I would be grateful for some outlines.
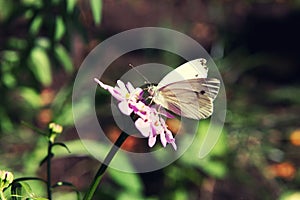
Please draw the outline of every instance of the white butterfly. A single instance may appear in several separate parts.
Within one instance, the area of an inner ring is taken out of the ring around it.
[[[169,73],[161,80],[157,86],[150,86],[148,89],[149,94],[152,96],[152,100],[157,104],[173,112],[178,115],[185,117],[199,120],[207,118],[213,113],[213,102],[217,95],[219,90],[220,85],[220,81],[215,78],[207,78],[208,68],[206,65],[206,59],[200,58],[185,63]]]

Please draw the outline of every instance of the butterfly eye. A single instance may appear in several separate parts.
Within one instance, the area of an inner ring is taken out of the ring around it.
[[[202,90],[201,89],[200,94],[204,95],[206,93],[204,92],[206,91]]]

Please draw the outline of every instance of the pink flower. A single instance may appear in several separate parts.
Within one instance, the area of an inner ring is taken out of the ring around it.
[[[168,129],[164,119],[160,116],[162,115],[168,118],[174,118],[174,116],[164,110],[160,110],[160,113],[155,106],[150,107],[150,106],[145,104],[142,96],[144,91],[140,88],[134,88],[130,82],[125,85],[122,81],[118,80],[117,82],[117,86],[113,87],[103,83],[99,80],[95,78],[94,80],[103,88],[109,91],[113,97],[114,97],[119,101],[118,106],[121,112],[126,115],[130,115],[133,111],[139,118],[135,122],[136,127],[141,133],[144,137],[148,137],[148,146],[153,147],[156,142],[156,137],[160,134],[160,141],[165,148],[168,143],[170,143],[176,151],[177,147],[173,136],[170,130]]]
[[[114,97],[119,101],[120,101],[118,105],[119,108],[122,113],[129,116],[133,111],[132,103],[133,104],[135,104],[140,98],[143,92],[144,91],[140,88],[134,88],[131,83],[128,82],[126,86],[125,85],[122,81],[118,80],[117,83],[118,86],[113,87],[105,84],[103,83],[99,80],[95,78],[93,79],[104,89],[108,90],[111,94]]]
[[[150,109],[146,114],[144,118],[140,118],[136,120],[135,124],[138,130],[140,131],[142,135],[149,138],[148,141],[148,146],[153,147],[156,142],[156,139],[157,135],[160,135],[160,140],[163,146],[166,147],[167,143],[171,143],[173,147],[176,151],[177,147],[175,143],[175,140],[170,130],[168,129],[164,119],[160,116],[155,108],[150,108]]]

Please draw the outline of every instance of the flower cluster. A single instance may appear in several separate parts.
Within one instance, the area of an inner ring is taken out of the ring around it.
[[[113,87],[103,83],[99,80],[95,78],[94,80],[104,89],[110,92],[113,97],[119,101],[118,106],[121,112],[126,115],[137,114],[138,118],[135,122],[135,126],[141,133],[144,137],[148,137],[148,146],[153,147],[156,142],[156,138],[159,134],[162,145],[166,147],[167,143],[170,143],[176,151],[177,147],[175,141],[171,132],[167,127],[165,120],[161,117],[164,116],[170,118],[174,117],[166,112],[158,112],[157,107],[153,106],[146,105],[143,96],[143,90],[140,88],[134,88],[130,82],[125,85],[122,81],[118,80],[117,82],[117,86]]]

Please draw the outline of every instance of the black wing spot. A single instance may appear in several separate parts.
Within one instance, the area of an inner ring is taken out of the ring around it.
[[[198,77],[199,75],[200,74],[196,74],[195,77]]]
[[[206,64],[206,60],[204,59],[200,59],[200,63],[202,66]]]
[[[199,91],[201,92],[195,92],[195,93],[197,96],[199,98],[206,93],[204,90]]]

